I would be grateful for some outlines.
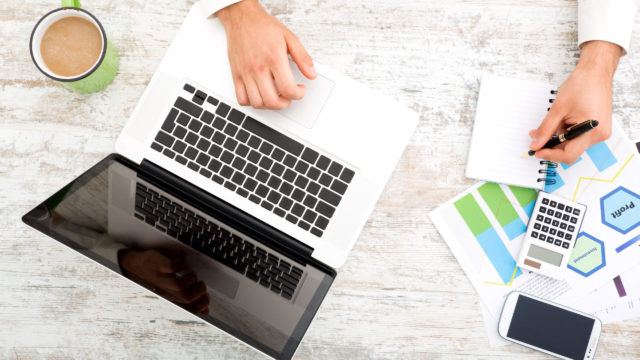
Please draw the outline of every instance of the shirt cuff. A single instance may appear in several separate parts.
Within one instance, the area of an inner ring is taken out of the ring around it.
[[[580,0],[578,6],[578,43],[580,47],[586,42],[594,40],[601,40],[610,42],[621,46],[623,50],[623,55],[627,53],[629,49],[632,31],[638,4],[638,0]]]
[[[200,5],[204,13],[208,16],[215,15],[215,13],[222,9],[239,2],[242,0],[201,0]]]

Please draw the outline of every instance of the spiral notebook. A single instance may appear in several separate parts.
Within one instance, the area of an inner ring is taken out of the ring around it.
[[[553,184],[557,163],[544,161],[527,155],[531,139],[528,134],[531,129],[537,128],[545,116],[555,95],[555,87],[549,84],[508,78],[491,75],[484,75],[481,82],[476,114],[466,171],[466,176],[470,178],[542,190],[546,184]]]

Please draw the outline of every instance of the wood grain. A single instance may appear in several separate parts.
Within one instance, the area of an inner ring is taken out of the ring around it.
[[[572,69],[577,59],[576,0],[460,0],[438,1],[396,0],[271,0],[265,5],[299,35],[315,58],[418,111],[422,121],[352,253],[300,347],[298,358],[364,359],[375,358],[422,359],[541,359],[545,356],[514,345],[491,349],[485,337],[478,297],[427,216],[428,212],[474,182],[463,177],[480,76],[485,72],[560,83]],[[0,358],[17,359],[153,359],[258,358],[255,352],[152,295],[21,224],[20,215],[112,151],[115,140],[192,2],[169,0],[85,0],[84,5],[101,19],[121,54],[121,71],[114,83],[103,93],[87,96],[70,93],[37,72],[28,55],[28,37],[37,19],[55,5],[55,1],[13,0],[0,2],[0,168],[0,325]],[[622,60],[615,81],[615,115],[634,138],[639,138],[640,57],[635,50],[640,42],[640,30],[635,33],[630,54]],[[598,352],[599,359],[640,359],[640,320],[605,326]]]

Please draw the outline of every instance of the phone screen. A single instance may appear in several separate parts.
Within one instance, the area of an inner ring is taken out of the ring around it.
[[[572,359],[584,359],[594,325],[594,319],[521,295],[518,298],[508,332],[507,337],[548,351]]]

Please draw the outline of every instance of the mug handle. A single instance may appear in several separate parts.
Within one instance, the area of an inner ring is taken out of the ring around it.
[[[62,0],[61,3],[62,3],[62,7],[70,7],[79,8],[81,7],[80,0]]]

